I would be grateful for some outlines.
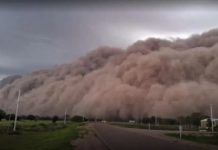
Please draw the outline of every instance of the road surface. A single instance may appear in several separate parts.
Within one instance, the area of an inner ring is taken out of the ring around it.
[[[144,134],[137,132],[133,132],[125,128],[120,127],[101,123],[96,123],[91,125],[94,129],[98,138],[103,144],[107,150],[204,150],[204,148],[196,145],[191,145],[186,143],[180,142],[178,142],[174,140],[166,140],[159,138],[154,137]],[[147,131],[142,131],[145,132]]]

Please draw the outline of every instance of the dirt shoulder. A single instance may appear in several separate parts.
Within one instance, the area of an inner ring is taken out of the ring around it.
[[[71,143],[74,147],[75,145],[75,150],[108,150],[105,146],[99,139],[95,133],[95,132],[91,125],[89,124],[86,125],[81,128],[83,129],[80,129],[80,135],[78,139],[71,141]]]

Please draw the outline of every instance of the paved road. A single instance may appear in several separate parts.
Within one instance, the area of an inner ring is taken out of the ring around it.
[[[145,134],[141,134],[137,132],[132,132],[125,129],[121,127],[114,126],[100,123],[92,124],[99,139],[104,143],[108,150],[202,150],[204,149],[197,146],[182,143],[173,141],[165,140],[153,137]]]

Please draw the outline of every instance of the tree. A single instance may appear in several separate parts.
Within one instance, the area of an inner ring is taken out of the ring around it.
[[[177,120],[180,125],[184,125],[186,120],[184,116],[179,116],[177,119]]]
[[[148,124],[146,123],[150,123],[150,118],[148,117],[143,117],[142,122]]]
[[[29,115],[25,118],[28,120],[36,120],[36,117],[33,115]]]
[[[55,122],[59,120],[59,117],[58,116],[54,116],[52,119],[52,122],[55,123],[57,123]]]
[[[1,120],[2,119],[6,117],[6,113],[2,110],[0,108],[0,122]]]
[[[14,120],[15,118],[15,114],[7,114],[5,118],[7,119],[5,120]],[[19,120],[19,116],[17,119]]]
[[[164,118],[160,120],[162,121],[159,123],[163,124],[172,125],[176,125],[178,123],[176,119],[168,118]]]
[[[209,117],[201,113],[195,112],[197,113],[192,113],[190,117],[192,124],[196,126],[200,126],[200,122],[203,118],[204,119]]]
[[[41,120],[52,120],[52,118],[48,116],[38,116],[38,119]]]
[[[73,117],[72,116],[71,121],[78,122],[82,122],[83,120],[83,118],[84,117],[80,116],[77,115]]]
[[[155,116],[153,116],[149,118],[149,121],[151,124],[155,124]]]

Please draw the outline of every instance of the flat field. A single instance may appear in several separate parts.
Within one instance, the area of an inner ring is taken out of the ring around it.
[[[79,135],[79,128],[80,124],[76,123],[69,123],[65,125],[64,126],[63,121],[59,121],[55,123],[53,123],[50,121],[18,121],[17,126],[17,132],[15,133],[12,132],[13,122],[3,120],[1,121],[0,122],[0,149],[3,150],[58,150],[62,149],[64,150],[73,149],[73,146],[69,144],[71,140],[77,138]]]

